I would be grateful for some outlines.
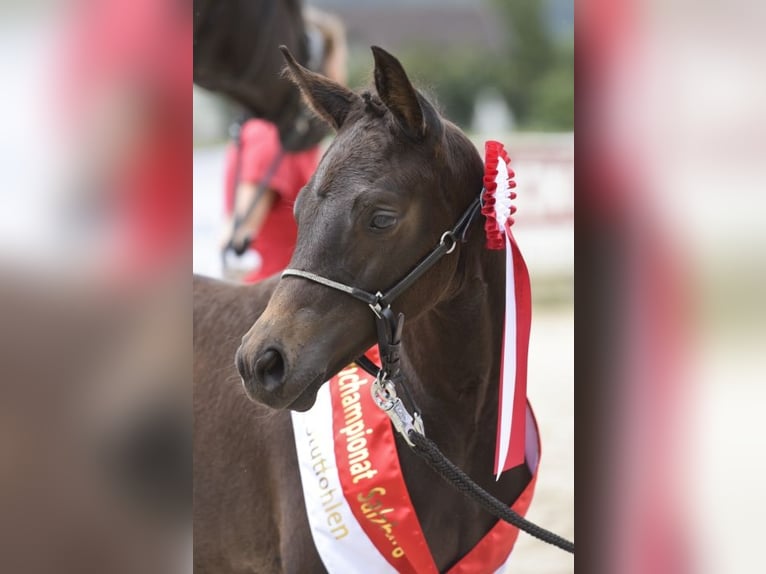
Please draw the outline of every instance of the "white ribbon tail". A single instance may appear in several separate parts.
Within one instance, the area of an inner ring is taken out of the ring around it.
[[[498,441],[496,456],[496,481],[500,478],[503,471],[510,447],[510,442],[513,419],[513,412],[516,378],[516,312],[515,283],[513,257],[513,252],[508,233],[505,233],[506,249],[506,286],[504,330],[500,379],[500,391]]]

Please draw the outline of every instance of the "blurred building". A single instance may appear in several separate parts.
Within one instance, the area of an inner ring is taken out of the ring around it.
[[[394,52],[401,48],[419,44],[447,47],[458,45],[486,48],[500,48],[503,40],[503,32],[493,17],[488,3],[468,0],[392,0],[385,2],[373,0],[313,0],[309,3],[340,15],[346,23],[349,45],[381,45]]]
[[[444,0],[309,0],[308,3],[340,15],[346,24],[349,43],[353,45],[381,45],[392,51],[414,45],[421,44],[453,48],[463,45],[472,49],[499,49],[503,44],[506,33],[496,15],[492,4],[503,1]],[[547,0],[546,5],[547,16],[546,21],[552,33],[559,35],[571,34],[574,20],[574,9],[572,0]]]

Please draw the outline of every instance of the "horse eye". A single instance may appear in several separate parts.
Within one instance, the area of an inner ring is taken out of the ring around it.
[[[371,228],[380,230],[387,229],[391,227],[396,224],[397,220],[395,216],[388,214],[382,214],[380,213],[375,215],[372,219],[370,223]]]

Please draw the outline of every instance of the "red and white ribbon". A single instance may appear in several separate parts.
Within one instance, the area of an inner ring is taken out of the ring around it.
[[[363,572],[367,574],[436,574],[437,569],[403,479],[390,418],[376,406],[370,394],[373,378],[355,365],[349,365],[319,390],[316,404],[306,413],[292,412],[293,429],[306,508],[314,542],[327,571],[332,574]],[[501,571],[507,563],[519,531],[508,523],[499,520],[474,548],[448,570],[446,574],[491,574]],[[526,405],[526,417],[530,431],[527,435],[526,460],[532,479],[510,508],[524,516],[534,494],[540,449],[536,425],[531,409]],[[377,348],[367,354],[377,360]]]
[[[526,420],[525,412],[528,346],[531,322],[531,294],[528,270],[511,230],[514,221],[511,215],[517,210],[511,203],[517,196],[512,190],[516,185],[508,154],[500,142],[488,141],[485,145],[484,201],[481,212],[486,216],[485,228],[488,249],[505,250],[506,258],[506,279],[504,321],[504,334],[502,343],[495,464],[495,475],[499,478],[503,471],[524,463]]]

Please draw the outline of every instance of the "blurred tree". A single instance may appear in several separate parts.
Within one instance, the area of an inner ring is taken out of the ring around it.
[[[573,36],[554,32],[552,9],[554,3],[562,3],[568,0],[487,0],[507,32],[505,44],[497,52],[460,45],[457,40],[448,48],[413,43],[396,50],[396,54],[417,86],[436,99],[443,112],[452,120],[464,127],[470,126],[477,94],[486,88],[493,87],[500,91],[511,107],[519,128],[546,131],[567,131],[573,129],[574,75]],[[352,51],[349,60],[350,84],[355,87],[371,84],[369,51]]]
[[[526,124],[528,128],[544,130],[550,129],[565,130],[574,130],[574,83],[573,42],[558,44],[556,50],[556,60],[549,69],[532,83],[532,87],[529,91],[531,99]]]
[[[492,5],[503,20],[507,31],[506,54],[508,64],[507,75],[503,88],[520,122],[525,123],[530,119],[535,84],[549,71],[555,60],[555,48],[545,18],[546,0],[491,0]]]

